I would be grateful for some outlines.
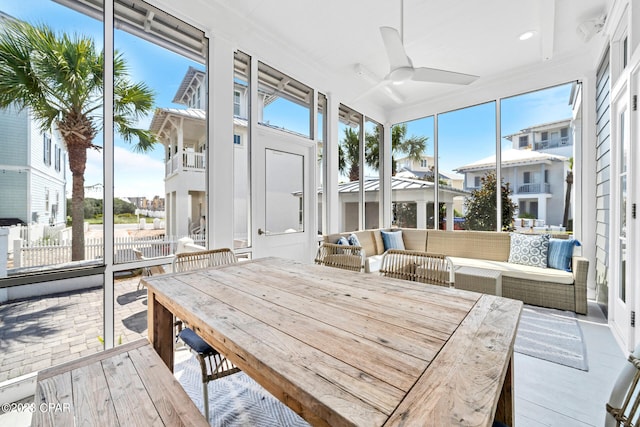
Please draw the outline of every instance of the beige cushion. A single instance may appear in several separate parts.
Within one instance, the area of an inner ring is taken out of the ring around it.
[[[416,229],[404,228],[402,229],[404,245],[406,250],[412,250],[425,252],[427,244],[427,237],[428,231],[425,229]]]
[[[450,258],[455,268],[463,266],[497,270],[501,272],[503,277],[511,277],[535,281],[540,281],[556,283],[560,284],[573,285],[574,282],[573,273],[551,268],[545,268],[535,267],[518,264],[488,260],[483,260],[471,258],[451,257]]]
[[[368,273],[376,273],[380,270],[382,263],[382,259],[384,255],[385,254],[378,254],[380,255],[375,255],[367,257],[365,261],[365,272]]]
[[[510,233],[505,233],[478,231],[451,231],[429,230],[427,240],[427,252],[432,253],[441,253],[449,256],[467,258],[475,258],[487,260],[502,261],[507,261],[509,257],[510,245]]]

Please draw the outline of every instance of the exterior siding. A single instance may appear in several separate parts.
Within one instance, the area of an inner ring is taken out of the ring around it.
[[[31,221],[28,212],[28,199],[25,195],[28,187],[28,174],[25,172],[20,172],[11,170],[7,170],[0,173],[0,200],[3,200],[0,204],[0,218],[18,218],[27,223]]]
[[[2,155],[0,158],[0,166],[26,166],[28,155],[28,142],[26,133],[29,128],[29,118],[26,111],[20,111],[10,106],[9,108],[0,110],[0,128],[3,132],[0,132],[0,148]]]
[[[50,162],[45,162],[44,149],[44,137],[37,124],[32,120],[27,110],[18,111],[14,108],[0,109],[0,127],[3,131],[0,137],[0,148],[3,154],[0,160],[0,192],[3,202],[0,206],[0,218],[16,217],[28,223],[35,222],[49,224],[54,205],[58,199],[56,223],[64,222],[66,217],[65,187],[66,169],[66,152],[60,139],[52,132],[45,133],[51,139],[50,148]],[[49,202],[47,207],[46,197],[47,189],[49,193]]]
[[[608,273],[609,233],[610,215],[609,210],[610,188],[610,167],[611,163],[610,152],[610,75],[609,52],[606,51],[603,62],[597,72],[596,111],[597,118],[596,127],[597,134],[596,141],[596,240],[596,295],[598,302],[606,304],[608,300]]]

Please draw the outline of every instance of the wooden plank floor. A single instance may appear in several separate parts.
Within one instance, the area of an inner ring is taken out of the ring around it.
[[[594,303],[589,303],[588,316],[578,315],[579,322],[587,347],[588,372],[563,366],[531,357],[515,353],[515,400],[516,426],[523,427],[558,426],[567,427],[601,426],[604,424],[605,404],[618,374],[625,362],[626,356],[615,340],[598,306]]]

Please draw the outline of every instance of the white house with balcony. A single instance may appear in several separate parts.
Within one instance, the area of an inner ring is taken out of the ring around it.
[[[518,207],[518,216],[526,214],[530,217],[544,221],[543,225],[561,225],[563,220],[565,193],[565,178],[568,165],[568,157],[530,150],[507,149],[502,151],[501,156],[502,166],[501,170],[503,181],[509,183],[512,191],[511,198]],[[495,170],[495,156],[490,156],[470,164],[459,167],[457,171],[465,176],[465,190],[471,191],[481,187],[482,178],[489,172]]]
[[[523,129],[516,133],[510,135],[504,136],[504,139],[511,141],[513,149],[521,150],[525,149],[568,157],[573,157],[573,134],[571,130],[571,119],[561,120],[537,125],[529,128]]]
[[[503,137],[511,143],[511,149],[503,149],[501,155],[502,166],[501,170],[503,181],[510,184],[512,192],[511,198],[518,207],[517,215],[537,218],[537,225],[552,226],[562,225],[563,221],[566,187],[566,177],[569,165],[569,160],[573,155],[573,124],[571,118],[557,121],[540,124],[523,129],[516,133]],[[464,188],[470,191],[481,187],[481,178],[490,170],[495,170],[495,156],[491,156],[460,167],[455,170],[464,175]]]
[[[178,236],[205,232],[204,226],[207,213],[206,186],[206,115],[205,111],[206,95],[206,75],[204,71],[189,67],[173,100],[174,103],[185,105],[186,109],[172,108],[158,108],[155,112],[150,128],[165,148],[165,207],[167,214],[166,235]],[[247,88],[236,82],[234,93],[234,136],[233,143],[236,150],[246,150],[247,132]],[[238,155],[234,158],[240,159],[244,155]]]

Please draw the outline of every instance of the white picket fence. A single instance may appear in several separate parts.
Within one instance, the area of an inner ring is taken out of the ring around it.
[[[21,240],[14,240],[13,255],[13,268],[28,267],[62,264],[71,262],[71,240],[52,240],[29,241]],[[136,257],[133,248],[141,251],[144,257],[149,258],[165,256],[175,253],[179,239],[186,236],[165,237],[154,237],[141,238],[123,237],[114,238],[114,263],[123,263],[135,261]],[[85,260],[94,260],[103,258],[104,243],[102,238],[85,239]],[[195,244],[205,246],[204,235],[189,235],[188,237],[194,240]]]

